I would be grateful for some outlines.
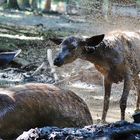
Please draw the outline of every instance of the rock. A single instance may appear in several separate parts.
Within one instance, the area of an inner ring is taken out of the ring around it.
[[[12,139],[16,137],[22,133],[22,132],[27,130],[31,128],[48,126],[67,127],[82,127],[86,125],[92,124],[92,120],[91,115],[87,106],[85,102],[79,97],[76,94],[69,90],[65,90],[58,88],[53,85],[49,84],[42,84],[36,83],[38,84],[29,84],[21,85],[7,89],[0,89],[0,137],[4,139]]]

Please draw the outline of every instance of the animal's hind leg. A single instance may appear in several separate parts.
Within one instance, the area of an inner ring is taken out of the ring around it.
[[[125,118],[125,112],[127,104],[127,100],[131,86],[132,82],[132,78],[131,75],[127,74],[126,73],[124,80],[124,86],[123,91],[120,102],[121,116],[121,120],[124,120]]]
[[[104,86],[105,90],[104,99],[103,109],[102,116],[102,121],[105,122],[106,121],[106,117],[109,106],[110,99],[111,89],[112,84],[108,79],[106,76],[104,79]]]

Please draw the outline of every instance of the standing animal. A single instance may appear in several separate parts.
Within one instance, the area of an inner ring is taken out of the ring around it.
[[[112,32],[105,36],[104,34],[94,36],[85,39],[72,36],[68,37],[63,40],[58,38],[54,39],[50,39],[55,43],[60,44],[61,49],[60,51],[54,60],[54,65],[59,66],[61,66],[65,64],[73,62],[75,59],[80,58],[89,61],[94,64],[98,71],[102,73],[104,76],[104,86],[105,90],[104,97],[104,101],[102,117],[102,121],[105,121],[106,119],[107,112],[109,107],[109,103],[111,91],[111,87],[113,83],[117,83],[123,80],[124,80],[123,92],[120,101],[121,116],[121,120],[125,120],[125,112],[127,104],[127,100],[129,93],[130,90],[132,86],[132,84],[133,80],[137,89],[138,96],[136,109],[138,110],[139,108],[140,96],[140,81],[138,75],[140,71],[140,32],[135,32],[123,31],[121,32]]]
[[[67,127],[82,127],[86,125],[92,124],[92,119],[88,108],[84,101],[79,97],[71,91],[67,90],[60,89],[52,85],[46,84],[36,83],[38,84],[34,84],[29,84],[21,85],[7,89],[4,89],[0,88],[0,137],[4,139],[11,139],[15,138],[19,135],[24,131],[26,131],[31,128],[48,126]]]

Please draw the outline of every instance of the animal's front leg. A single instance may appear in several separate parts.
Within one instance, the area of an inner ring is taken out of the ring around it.
[[[137,89],[137,99],[136,108],[136,112],[139,112],[140,111],[139,107],[140,103],[140,78],[138,76],[137,81],[135,84]]]
[[[120,101],[121,116],[121,120],[124,120],[125,118],[125,112],[127,104],[127,97],[128,99],[129,92],[131,88],[132,79],[131,75],[127,73],[124,78],[124,84],[123,91]]]
[[[139,105],[140,107],[140,74],[139,74],[135,77],[134,82],[134,84],[136,88],[137,92],[137,99],[136,104],[136,108],[135,112],[140,112]]]
[[[140,89],[137,89],[137,99],[136,108],[136,112],[139,112],[140,111],[139,107],[140,103]]]
[[[110,99],[111,90],[112,82],[109,81],[108,77],[105,77],[104,80],[104,86],[105,90],[104,99],[103,110],[102,117],[102,121],[105,122],[106,120],[107,110],[108,112]]]

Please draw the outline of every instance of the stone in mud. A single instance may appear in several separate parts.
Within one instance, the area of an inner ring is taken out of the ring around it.
[[[29,84],[21,85],[7,89],[0,89],[0,137],[4,139],[11,139],[16,137],[22,133],[22,132],[30,129],[30,128],[47,126],[68,127],[82,127],[86,125],[92,124],[92,120],[91,115],[87,106],[85,102],[73,92],[68,90],[64,90],[56,87],[54,85],[46,84],[42,84],[36,83],[38,84]]]

